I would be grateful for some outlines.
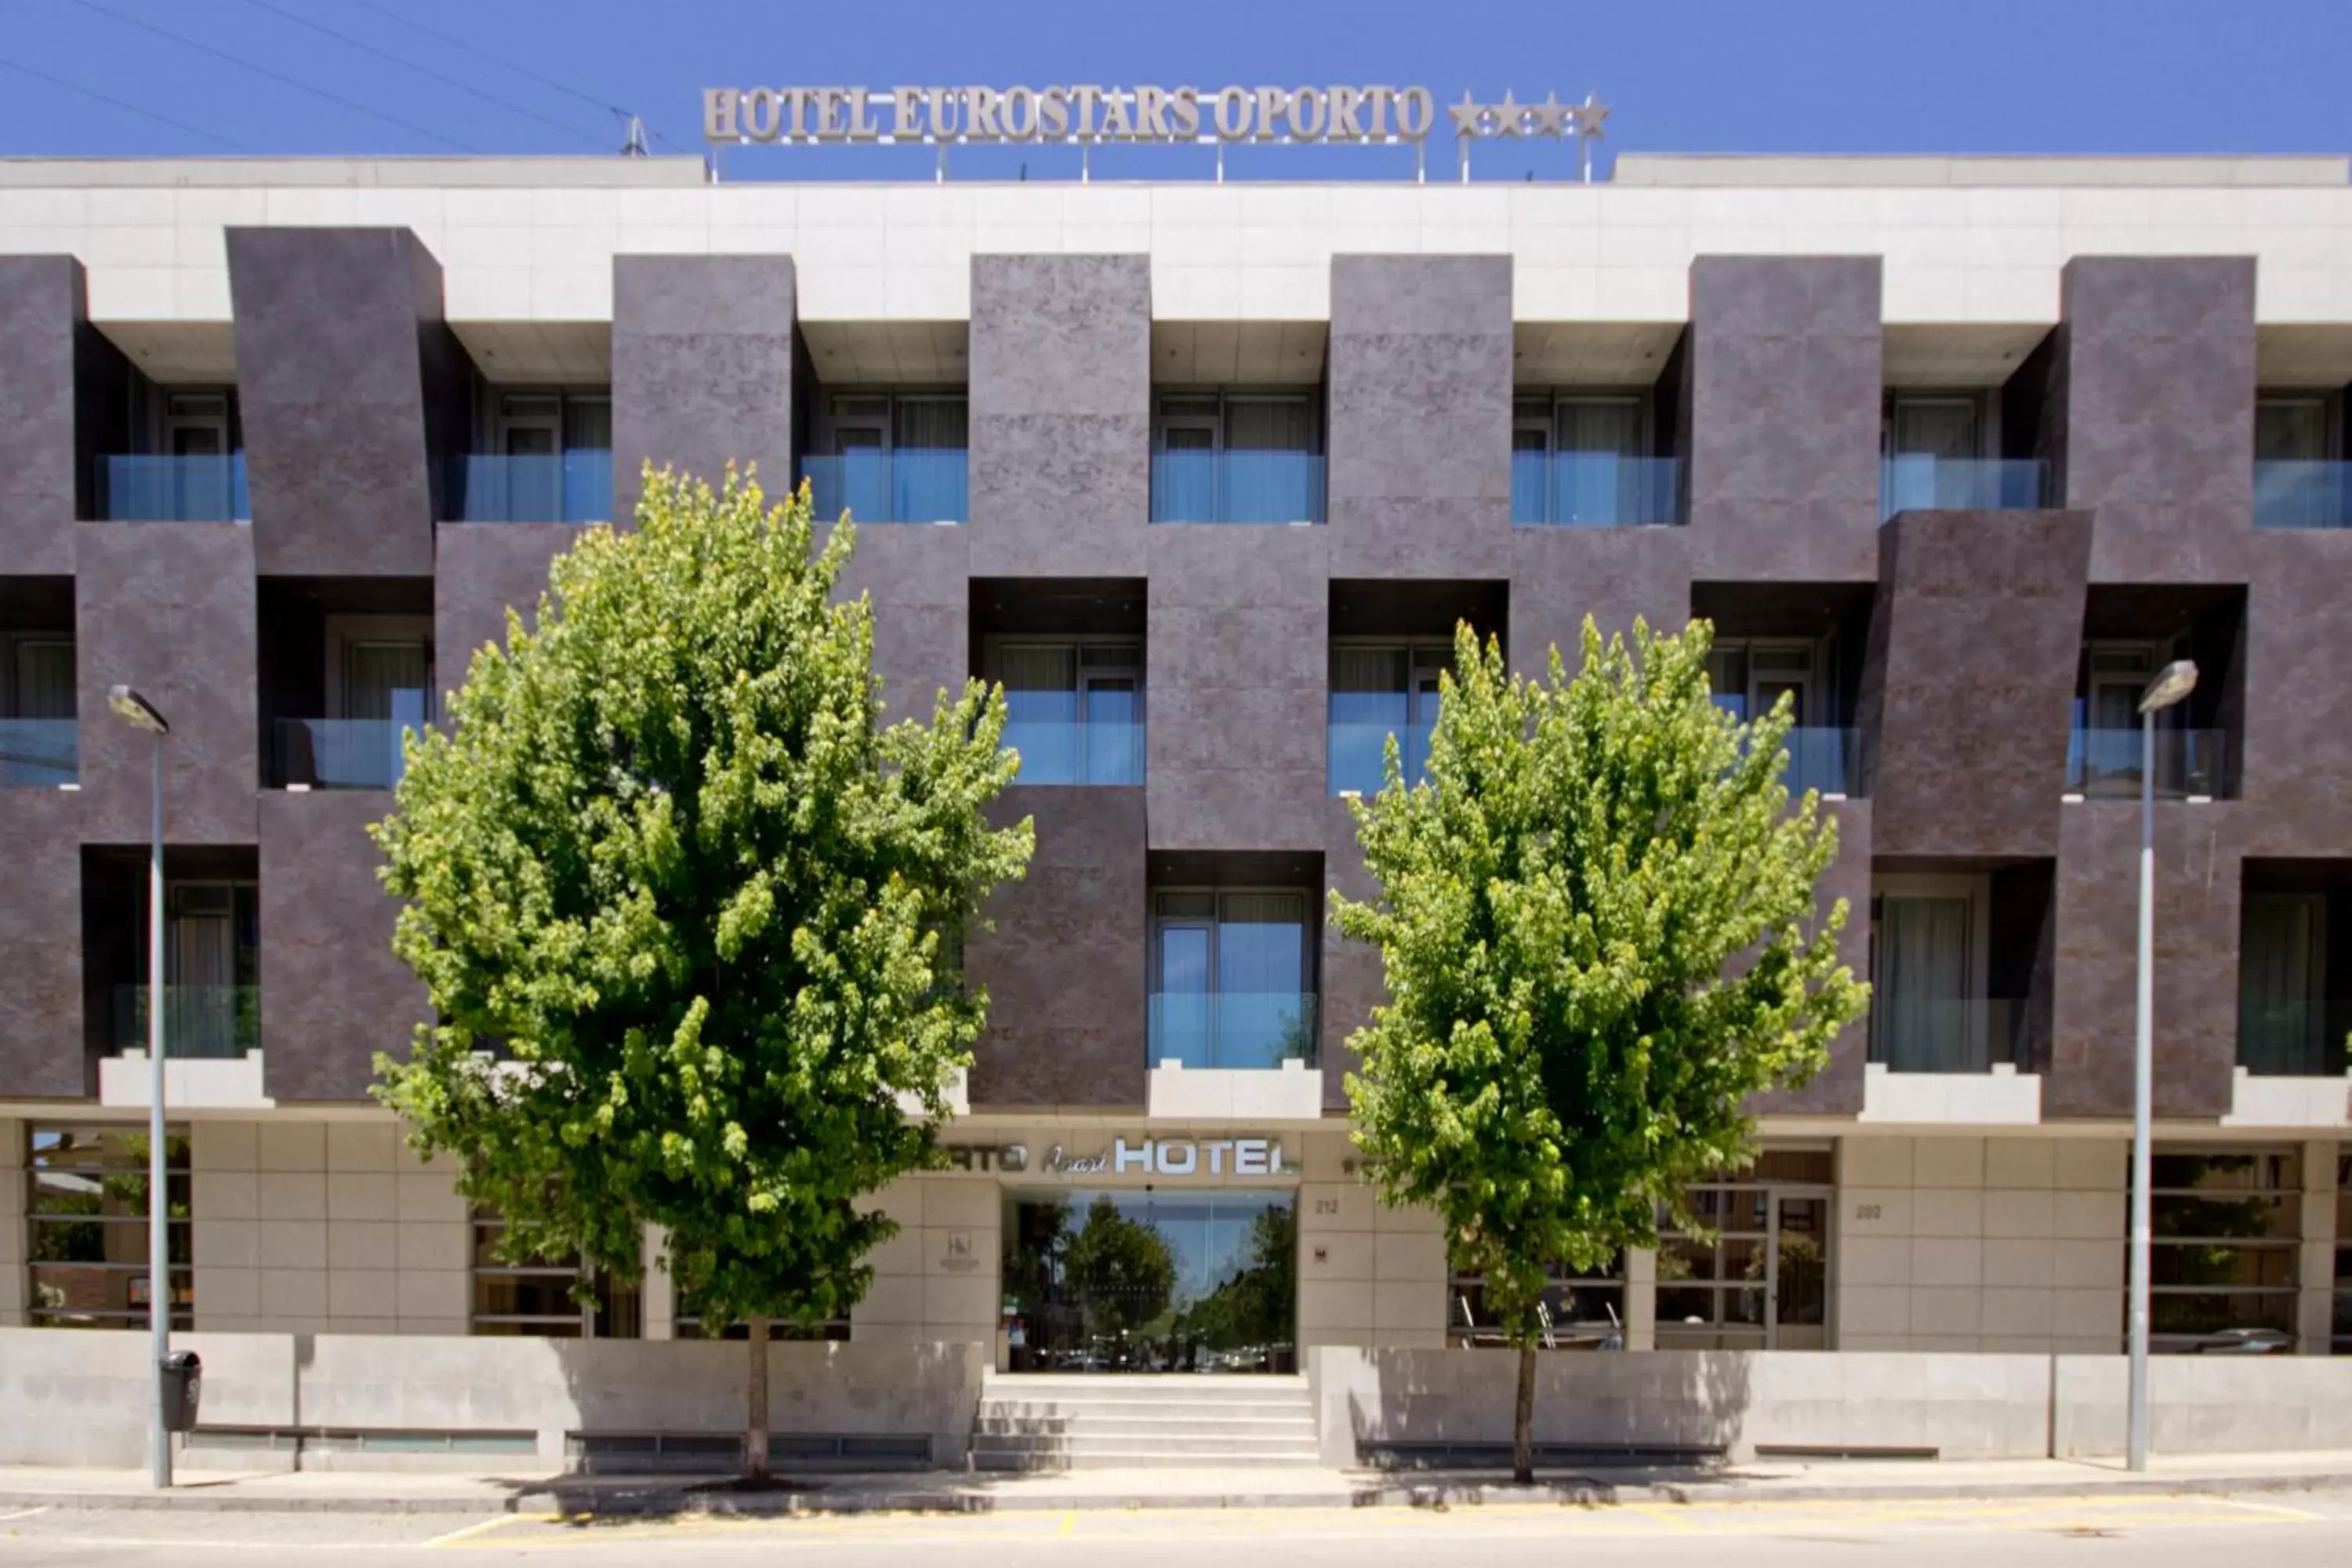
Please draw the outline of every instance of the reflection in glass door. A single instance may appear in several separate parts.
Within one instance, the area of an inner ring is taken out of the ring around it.
[[[1655,1342],[1659,1349],[1829,1349],[1829,1281],[1833,1198],[1832,1158],[1826,1149],[1767,1149],[1746,1177],[1696,1188],[1688,1194],[1692,1215],[1716,1233],[1712,1239],[1670,1233],[1662,1236],[1656,1264]]]
[[[1213,1191],[1117,1191],[1008,1194],[1003,1270],[1005,1325],[1013,1372],[1288,1373],[1295,1371],[1296,1210],[1293,1192],[1221,1189]]]
[[[1768,1344],[1779,1350],[1827,1350],[1827,1265],[1830,1200],[1820,1196],[1780,1196],[1775,1199],[1772,1237],[1772,1277],[1768,1294]]]

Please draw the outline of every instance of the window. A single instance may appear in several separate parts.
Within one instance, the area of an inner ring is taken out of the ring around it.
[[[1297,890],[1233,891],[1162,890],[1155,894],[1151,963],[1151,1058],[1155,1065],[1176,1063],[1186,1068],[1269,1068],[1291,1059],[1311,1064],[1316,1060],[1316,1023],[1310,894]]]
[[[1891,399],[1884,437],[1890,458],[1923,458],[1933,462],[1973,459],[1981,454],[1981,418],[1979,400],[1972,395],[1898,394]]]
[[[2016,1009],[1989,999],[1989,879],[1976,875],[1879,876],[1873,884],[1870,938],[1873,983],[1869,1059],[1902,1072],[1985,1072],[1993,1063],[2015,1060],[2011,1024]]]
[[[2279,1342],[2291,1349],[2297,1331],[2297,1263],[2302,1182],[2299,1158],[2294,1152],[2188,1152],[2158,1148],[2151,1158],[2151,1345],[2158,1350],[2203,1352],[2247,1340]]]
[[[1826,1349],[1834,1155],[1826,1148],[1784,1147],[1762,1151],[1752,1167],[1691,1188],[1687,1202],[1694,1216],[1717,1234],[1710,1239],[1673,1230],[1664,1215],[1656,1269],[1656,1341],[1661,1348]]]
[[[64,633],[0,632],[0,787],[49,787],[73,782],[78,771],[76,658],[72,636]]]
[[[1223,393],[1211,392],[1163,394],[1155,420],[1151,489],[1152,521],[1313,522],[1321,521],[1320,422],[1313,398],[1298,393]]]
[[[2068,789],[2080,794],[2138,795],[2145,766],[2146,738],[2137,705],[2147,685],[2167,662],[2190,652],[2186,637],[2158,640],[2095,640],[2085,644],[2069,750]],[[2220,793],[2226,736],[2221,730],[2190,728],[2194,700],[2167,708],[2155,716],[2156,794],[2161,797],[2211,796]]]
[[[1025,784],[1138,784],[1144,781],[1143,650],[1132,640],[1023,639],[997,640],[990,648],[993,677],[1005,687],[1008,718],[1003,743],[1020,752],[1023,765],[1017,782]]]
[[[2326,994],[2327,897],[2318,892],[2246,893],[2242,904],[2241,1004],[2238,1063],[2256,1074],[2339,1077],[2343,1069],[2343,1031],[2330,1026]]]
[[[2331,452],[2329,407],[2326,398],[2315,395],[2269,395],[2257,399],[2255,416],[2255,455],[2258,461],[2316,462],[2327,459]]]
[[[1563,1268],[1554,1268],[1538,1307],[1540,1349],[1623,1349],[1624,1263],[1622,1253],[1594,1271],[1580,1273]],[[1484,1276],[1455,1273],[1450,1279],[1448,1342],[1454,1348],[1500,1347],[1508,1342],[1496,1316],[1487,1309]]]
[[[507,1225],[492,1212],[477,1209],[473,1218],[471,1331],[478,1335],[633,1339],[642,1336],[641,1286],[617,1285],[601,1271],[594,1279],[592,1300],[583,1304],[572,1295],[582,1271],[576,1259],[504,1261],[499,1253]]]
[[[608,392],[495,389],[486,396],[479,449],[485,459],[461,464],[457,516],[466,521],[586,522],[609,519],[612,508],[611,403]]]
[[[1517,523],[1608,524],[1665,522],[1674,516],[1670,460],[1651,458],[1647,398],[1638,394],[1520,396],[1514,401],[1512,517]]]
[[[1334,642],[1330,656],[1328,763],[1330,793],[1376,795],[1384,787],[1386,738],[1394,733],[1400,745],[1402,773],[1408,785],[1424,778],[1431,736],[1438,715],[1442,678],[1451,668],[1451,641],[1429,640]]]
[[[835,394],[828,399],[814,438],[814,455],[803,466],[812,486],[814,508],[820,520],[835,520],[844,510],[860,521],[960,521],[967,517],[968,397],[961,394],[874,391]]]
[[[29,1131],[29,1321],[34,1326],[140,1328],[150,1322],[152,1276],[149,1258],[150,1143],[144,1127],[35,1124]],[[167,1127],[165,1142],[172,1327],[193,1329],[193,1287],[189,1140],[186,1129]]]
[[[2331,1323],[2331,1354],[2352,1354],[2352,1153],[2339,1154],[2336,1169],[2337,1187],[2334,1266],[2334,1293]]]

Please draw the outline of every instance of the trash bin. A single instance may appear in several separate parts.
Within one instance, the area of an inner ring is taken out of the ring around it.
[[[164,1426],[167,1431],[184,1433],[192,1431],[196,1426],[201,1391],[201,1359],[194,1352],[183,1350],[167,1352],[162,1361]]]

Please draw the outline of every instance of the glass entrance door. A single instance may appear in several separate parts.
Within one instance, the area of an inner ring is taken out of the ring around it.
[[[1005,1321],[1013,1372],[1238,1373],[1295,1371],[1296,1208],[1292,1191],[1105,1191],[1007,1194],[1003,1265]]]
[[[1827,1290],[1828,1232],[1831,1203],[1828,1197],[1777,1195],[1773,1205],[1771,1251],[1772,1270],[1767,1302],[1768,1342],[1770,1348],[1784,1350],[1827,1350]]]
[[[1789,1147],[1764,1151],[1756,1168],[1738,1178],[1694,1188],[1687,1196],[1692,1214],[1716,1234],[1711,1239],[1670,1232],[1662,1235],[1656,1263],[1655,1342],[1659,1349],[1819,1350],[1830,1349],[1828,1289],[1834,1194],[1828,1151]]]

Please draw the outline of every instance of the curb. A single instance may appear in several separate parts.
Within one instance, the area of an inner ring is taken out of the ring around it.
[[[581,1497],[535,1489],[497,1497],[367,1495],[257,1496],[199,1490],[65,1492],[0,1489],[0,1508],[41,1508],[80,1512],[150,1511],[486,1516],[547,1513],[571,1518],[638,1519],[918,1513],[939,1515],[1211,1510],[1446,1509],[1540,1506],[1585,1508],[1654,1504],[2050,1499],[2307,1491],[2352,1488],[2352,1472],[2257,1473],[2173,1478],[2057,1478],[2045,1481],[1936,1481],[1863,1486],[1828,1482],[1613,1481],[1593,1477],[1565,1478],[1524,1488],[1491,1482],[1376,1482],[1314,1491],[1033,1492],[1007,1495],[932,1489],[847,1489],[741,1495],[688,1492],[682,1487],[654,1487]]]

